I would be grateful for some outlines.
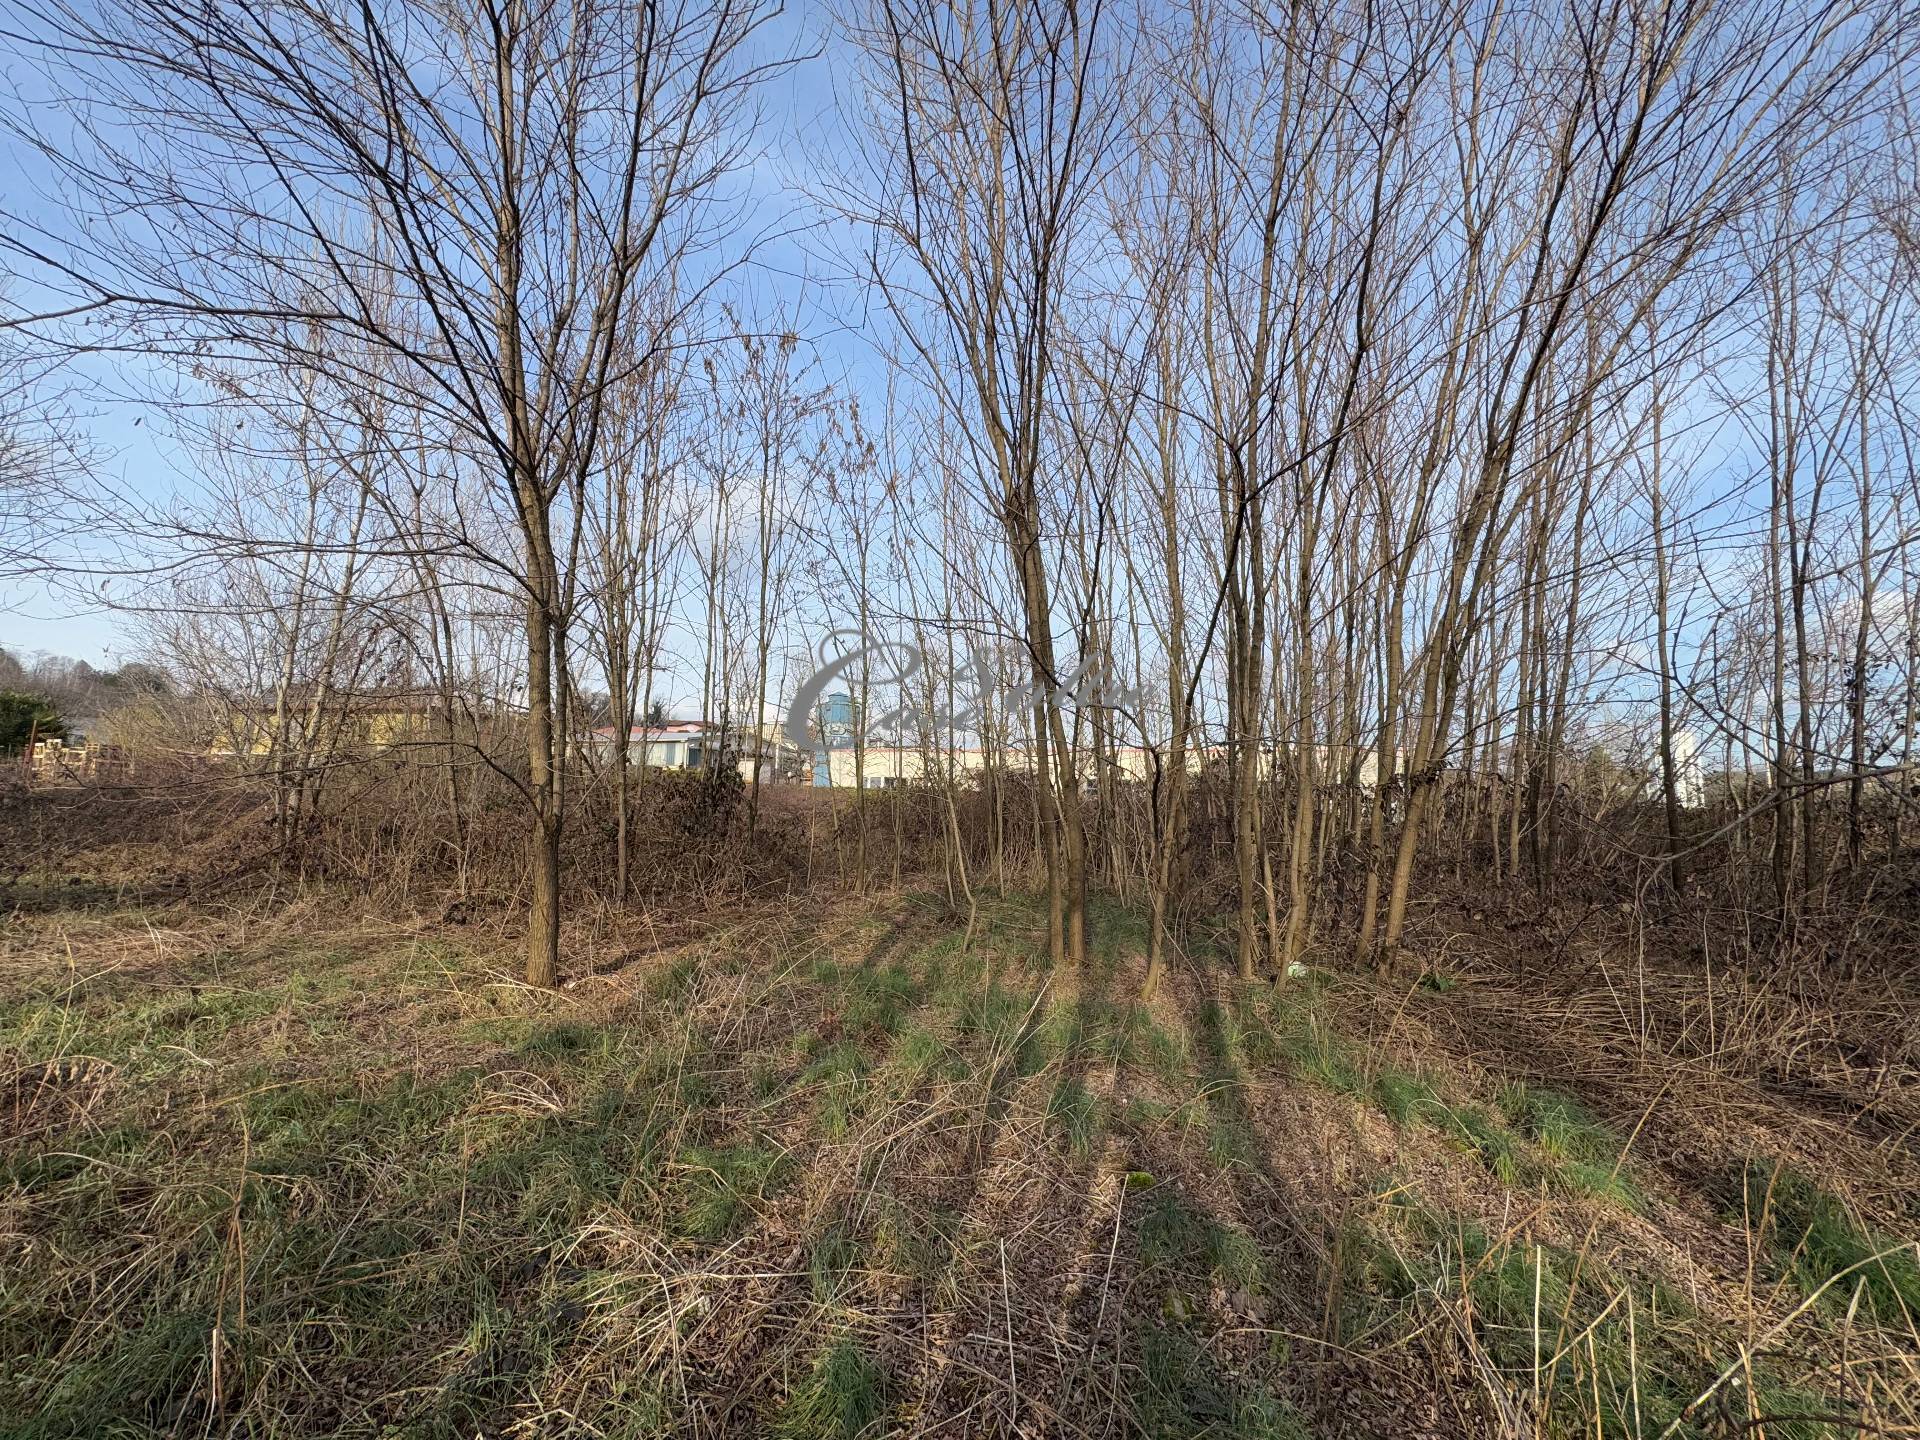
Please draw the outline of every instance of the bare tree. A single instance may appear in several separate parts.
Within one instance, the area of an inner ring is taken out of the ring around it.
[[[571,574],[585,490],[603,463],[609,395],[623,368],[645,364],[673,332],[674,306],[640,303],[667,293],[690,256],[705,256],[724,230],[712,198],[746,141],[734,126],[756,73],[748,46],[765,13],[755,0],[662,8],[613,0],[496,0],[479,8],[430,0],[298,0],[273,7],[138,0],[110,11],[64,5],[24,25],[36,55],[58,78],[82,143],[70,150],[38,139],[84,223],[60,235],[28,216],[9,215],[8,249],[86,306],[124,326],[115,335],[191,364],[212,353],[237,366],[305,368],[377,394],[458,442],[488,480],[487,494],[513,522],[517,554],[502,559],[524,618],[530,885],[528,980],[551,985],[557,972]]]
[[[873,123],[880,163],[876,194],[848,202],[875,234],[874,275],[934,386],[971,440],[1020,590],[1048,880],[1050,943],[1056,960],[1080,960],[1085,954],[1086,857],[1077,761],[1067,733],[1041,486],[1067,281],[1085,208],[1115,128],[1101,97],[1116,64],[1100,5],[1058,7],[999,0],[958,8],[885,0],[854,32],[872,67]],[[962,379],[942,378],[951,363]]]

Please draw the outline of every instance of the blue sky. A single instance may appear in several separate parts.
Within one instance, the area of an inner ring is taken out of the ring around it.
[[[819,352],[819,374],[844,385],[878,393],[885,367],[864,332],[857,291],[843,284],[830,237],[822,232],[786,234],[805,214],[805,194],[822,166],[837,166],[846,155],[835,82],[848,71],[831,53],[828,16],[822,7],[803,2],[783,10],[757,38],[760,53],[801,57],[762,84],[758,102],[763,118],[750,164],[736,177],[746,230],[776,230],[780,236],[759,249],[751,270],[742,275],[741,298],[757,312],[791,314]],[[166,412],[143,397],[153,378],[130,371],[126,358],[94,355],[70,361],[58,379],[77,432],[92,452],[95,472],[110,488],[158,499],[194,486],[194,459],[169,433]],[[106,666],[135,657],[139,620],[109,603],[116,586],[103,576],[71,573],[0,586],[0,645],[17,654],[54,653]],[[0,208],[54,223],[64,214],[45,160],[10,134],[0,130]],[[17,56],[0,63],[0,87],[13,107],[45,98],[46,86],[26,62]],[[0,293],[17,313],[60,304],[30,272],[5,274]]]
[[[794,66],[766,82],[758,99],[763,118],[752,162],[735,180],[746,229],[778,233],[741,278],[739,298],[755,319],[778,315],[813,341],[817,357],[815,376],[860,395],[870,418],[884,409],[888,366],[879,349],[885,332],[839,243],[842,238],[821,222],[787,235],[785,231],[817,219],[805,192],[856,159],[842,117],[859,109],[836,92],[856,75],[847,55],[835,51],[823,11],[805,3],[784,14],[759,40],[763,52],[801,54]],[[194,485],[192,456],[168,435],[166,415],[137,397],[153,378],[109,357],[91,357],[73,366],[74,406],[109,486],[156,499]],[[1764,496],[1756,446],[1690,372],[1673,402],[1672,430],[1700,426],[1688,441],[1674,443],[1673,459],[1692,451],[1682,502],[1700,531],[1750,532]],[[55,584],[31,583],[0,594],[0,643],[17,652],[53,651],[105,665],[131,657],[137,642],[137,621],[100,602],[99,577],[72,577]],[[28,147],[0,140],[0,209],[53,215],[47,167]],[[1721,386],[1752,393],[1760,380],[1749,359],[1709,363]],[[1716,579],[1730,581],[1752,550],[1730,546],[1701,555],[1701,568]],[[17,98],[35,96],[36,79],[16,57],[0,63],[0,86]],[[14,278],[8,299],[17,307],[33,308],[40,295],[29,276]],[[1630,636],[1644,641],[1651,633],[1650,612],[1631,617]],[[684,660],[674,700],[686,701]]]

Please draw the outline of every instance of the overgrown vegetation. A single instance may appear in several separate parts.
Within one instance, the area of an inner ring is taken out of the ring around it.
[[[1889,1327],[1913,1331],[1920,1322],[1920,1242],[1868,1230],[1837,1197],[1791,1167],[1754,1160],[1742,1170],[1742,1219],[1765,1244],[1768,1261],[1786,1272],[1810,1296],[1840,1310],[1861,1309],[1867,1316]]]
[[[1138,953],[1111,943],[1074,976],[1053,970],[1035,904],[1006,894],[964,951],[935,897],[906,895],[811,907],[768,907],[556,995],[513,982],[511,953],[477,934],[375,921],[343,927],[319,896],[212,916],[186,906],[52,908],[8,921],[0,1036],[10,1087],[0,1213],[14,1261],[0,1280],[0,1407],[14,1434],[467,1435],[586,1423],[607,1434],[749,1433],[841,1438],[1021,1413],[1148,1436],[1307,1437],[1419,1415],[1436,1434],[1823,1435],[1911,1421],[1919,1274],[1884,1205],[1873,1224],[1797,1169],[1729,1160],[1738,1196],[1705,1217],[1644,1135],[1633,1141],[1571,1087],[1489,1075],[1444,1045],[1381,1047],[1367,1032],[1404,1010],[1404,995],[1351,977],[1247,989],[1186,978],[1152,1008],[1135,1002]],[[1752,1280],[1713,1273],[1695,1246],[1753,1247]],[[1420,990],[1442,1019],[1472,992]]]
[[[0,754],[61,731],[88,738],[0,765],[0,1435],[501,1440],[658,1435],[1741,1440],[1920,1435],[1920,525],[1920,145],[1915,0],[1148,4],[557,0],[0,0],[20,82],[0,85],[0,127],[21,163],[0,204],[0,589],[24,614],[109,606],[120,668],[0,651]]]

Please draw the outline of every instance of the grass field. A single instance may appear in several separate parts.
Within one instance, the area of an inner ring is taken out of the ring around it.
[[[1754,990],[1700,997],[1687,975],[1614,965],[1602,976],[1486,934],[1400,982],[1318,971],[1281,989],[1232,987],[1204,952],[1176,965],[1160,1002],[1138,1006],[1140,919],[1107,905],[1084,972],[1052,972],[1033,903],[995,896],[968,951],[940,896],[903,893],[754,908],[660,937],[640,916],[587,949],[559,992],[519,985],[512,943],[484,926],[371,919],[329,892],[147,901],[69,875],[16,883],[0,966],[0,1432],[8,1436],[1101,1435],[1195,1436],[1808,1436],[1920,1434],[1920,1178],[1908,1088],[1770,1076],[1747,1053],[1791,1018],[1791,999]]]

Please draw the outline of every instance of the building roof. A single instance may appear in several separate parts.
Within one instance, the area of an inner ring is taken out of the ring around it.
[[[672,721],[661,727],[633,726],[629,732],[629,739],[658,740],[701,737],[705,735],[709,727],[705,720]],[[618,732],[614,726],[595,727],[592,733],[599,737],[613,738]]]

